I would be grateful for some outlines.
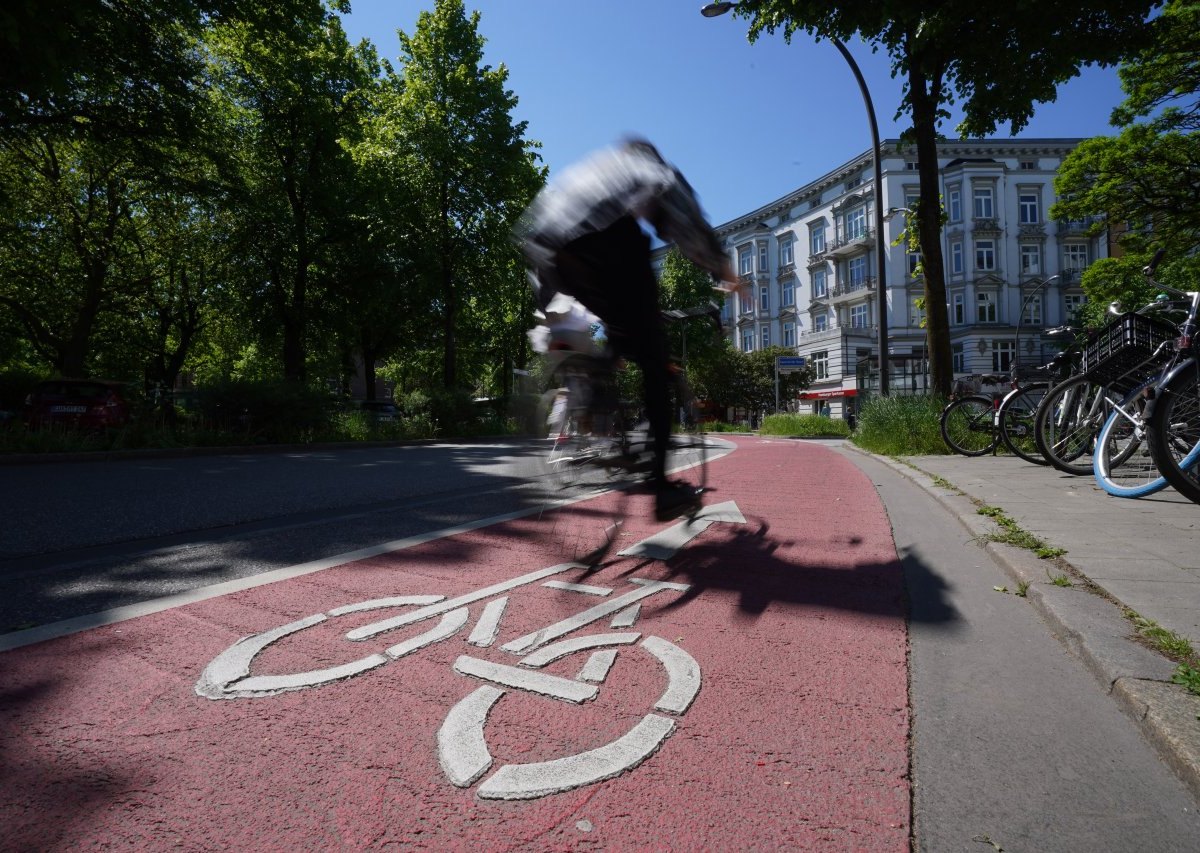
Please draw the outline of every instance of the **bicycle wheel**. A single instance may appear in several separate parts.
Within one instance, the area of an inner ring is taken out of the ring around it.
[[[940,418],[940,430],[944,441],[954,452],[971,457],[986,455],[996,447],[999,439],[994,422],[993,401],[982,395],[972,395],[955,400],[946,406]]]
[[[1149,425],[1151,452],[1160,472],[1170,485],[1194,502],[1200,503],[1200,362],[1192,361],[1173,375],[1166,384],[1158,389]]]
[[[1112,406],[1117,404],[1106,386],[1094,382],[1084,374],[1067,380],[1050,390],[1042,400],[1035,414],[1035,440],[1042,455],[1055,468],[1066,473],[1079,476],[1091,475],[1093,471],[1093,452],[1097,436]]]
[[[709,488],[708,471],[708,446],[702,430],[702,413],[698,404],[682,371],[676,375],[675,390],[675,414],[672,434],[669,442],[667,463],[668,473],[672,479],[684,483],[699,497]]]
[[[1142,497],[1158,492],[1167,486],[1167,481],[1160,473],[1151,455],[1144,417],[1146,398],[1145,392],[1157,380],[1149,380],[1133,390],[1114,408],[1099,433],[1093,460],[1093,472],[1098,485],[1108,493],[1118,497],[1134,498]]]
[[[1050,464],[1039,451],[1036,443],[1034,426],[1037,407],[1049,389],[1049,382],[1032,382],[1011,391],[1001,403],[998,416],[1000,437],[1007,449],[1014,454],[1028,462],[1041,465]]]

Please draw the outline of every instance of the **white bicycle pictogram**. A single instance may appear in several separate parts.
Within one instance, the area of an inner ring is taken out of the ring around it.
[[[211,699],[261,698],[318,687],[361,675],[459,634],[476,610],[479,614],[465,642],[477,648],[491,648],[499,635],[501,622],[512,592],[536,584],[604,599],[599,604],[498,646],[501,651],[518,657],[513,665],[461,654],[452,666],[456,673],[486,682],[451,707],[437,733],[438,757],[446,778],[457,787],[470,787],[486,775],[494,763],[486,738],[487,718],[495,706],[512,689],[579,705],[595,698],[621,650],[635,648],[647,653],[666,673],[666,689],[629,731],[601,747],[547,761],[504,765],[482,782],[476,793],[484,799],[532,799],[602,781],[633,769],[655,753],[676,728],[675,720],[688,710],[701,689],[701,668],[688,652],[666,639],[633,631],[643,601],[658,594],[687,592],[691,585],[633,577],[626,579],[633,588],[610,598],[613,589],[565,581],[555,576],[588,568],[580,563],[562,563],[449,599],[441,595],[411,595],[374,599],[332,609],[238,640],[205,667],[195,687],[197,695]],[[437,619],[431,628],[382,650],[336,666],[288,674],[252,674],[253,660],[272,643],[332,619],[399,607],[404,612],[349,630],[344,638],[361,643],[399,628]],[[624,550],[622,554],[664,559],[716,520],[745,523],[733,503],[716,506],[693,519]],[[573,679],[541,671],[548,664],[580,652],[590,652],[585,663]],[[568,636],[603,619],[610,619],[609,632]]]

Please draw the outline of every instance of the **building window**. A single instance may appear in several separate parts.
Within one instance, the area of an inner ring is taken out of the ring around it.
[[[822,254],[825,250],[825,228],[824,224],[818,224],[811,227],[810,234],[810,254],[815,255]]]
[[[957,373],[962,373],[966,372],[965,365],[964,348],[962,343],[952,344],[952,372]]]
[[[751,275],[753,271],[752,265],[753,261],[751,247],[747,246],[738,249],[738,270],[740,275]]]
[[[760,331],[761,333],[761,348],[766,349],[770,347],[770,328],[767,326],[763,326]]]
[[[989,219],[994,217],[994,202],[993,191],[991,187],[976,187],[973,192],[973,204],[974,218],[979,219]]]
[[[795,305],[794,290],[794,280],[789,279],[783,283],[781,293],[781,304],[785,307],[789,307]]]
[[[753,333],[751,330],[744,330],[742,337],[742,352],[749,352],[753,351],[753,342],[754,344]]]
[[[1023,160],[1019,162],[1019,169],[1026,171],[1031,171],[1036,170],[1037,166],[1036,161]]]
[[[1070,270],[1084,270],[1088,265],[1088,248],[1086,244],[1080,243],[1070,243],[1063,246],[1064,260],[1064,268]]]
[[[813,317],[813,332],[822,332],[828,330],[828,316],[825,314],[819,314]]]
[[[1042,250],[1040,245],[1034,244],[1023,244],[1020,248],[1021,274],[1025,275],[1041,275],[1041,260]]]
[[[823,269],[813,271],[812,276],[813,298],[825,298],[828,292],[827,281],[827,270]]]
[[[863,329],[868,327],[869,320],[868,317],[868,306],[864,304],[853,306],[850,310],[850,323],[852,328]]]
[[[1036,224],[1041,222],[1040,207],[1040,200],[1038,194],[1033,192],[1021,192],[1019,195],[1019,222],[1022,224]]]
[[[782,344],[786,347],[794,347],[796,343],[795,323],[788,322],[783,324],[783,339]]]
[[[962,242],[954,242],[951,246],[951,273],[961,275],[964,271],[964,255]]]
[[[1086,301],[1086,297],[1081,294],[1064,294],[1064,303],[1065,319],[1069,322],[1074,321]]]
[[[769,271],[769,254],[768,245],[764,243],[759,244],[758,259],[758,268],[759,272],[765,273]]]
[[[909,171],[918,171],[918,165],[917,161],[905,161],[905,169]]]
[[[863,237],[866,232],[866,209],[865,205],[856,208],[846,214],[845,221],[846,239],[855,239]]]
[[[962,216],[961,191],[956,188],[949,190],[948,199],[948,217],[950,222],[961,222]]]
[[[1015,343],[1011,340],[992,340],[992,368],[993,372],[1001,373],[1009,371],[1012,367],[1015,353]]]
[[[769,288],[766,286],[761,286],[759,292],[759,310],[764,313],[769,312],[770,307],[769,302]]]
[[[995,294],[988,292],[982,292],[977,294],[977,322],[984,323],[993,323],[997,322],[997,314]]]
[[[1025,297],[1022,318],[1022,324],[1040,325],[1042,322],[1042,298],[1041,293]]]
[[[962,293],[954,293],[952,296],[952,323],[955,325],[962,325],[966,323],[965,310],[965,295]]]
[[[918,273],[918,268],[920,264],[921,256],[919,252],[914,252],[912,253],[907,253],[906,258],[907,268],[909,277],[916,277]]]
[[[811,363],[814,373],[814,380],[824,380],[829,378],[829,355],[828,351],[818,351],[811,354]]]
[[[794,240],[792,236],[788,235],[780,239],[779,247],[780,257],[780,266],[785,267],[794,264]]]
[[[995,259],[995,244],[993,240],[977,240],[975,244],[975,269],[982,271],[992,271],[996,269]]]
[[[847,266],[848,276],[848,280],[852,288],[862,285],[866,279],[867,264],[865,256],[860,256],[849,261]]]
[[[861,174],[846,181],[845,186],[845,190],[848,191],[852,190],[858,187],[862,184],[863,180]]]
[[[921,328],[925,321],[925,312],[921,304],[921,298],[913,300],[911,304],[911,317],[910,326],[917,328]]]

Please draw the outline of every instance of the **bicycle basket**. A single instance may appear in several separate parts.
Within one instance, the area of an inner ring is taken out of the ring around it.
[[[1085,347],[1083,357],[1083,370],[1096,381],[1107,384],[1124,384],[1155,372],[1154,367],[1162,356],[1155,356],[1161,344],[1176,337],[1179,331],[1170,324],[1138,313],[1130,312],[1122,315],[1099,332]]]

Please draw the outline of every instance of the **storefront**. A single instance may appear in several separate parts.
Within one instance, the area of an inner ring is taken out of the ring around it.
[[[802,392],[799,396],[802,412],[807,405],[810,413],[835,418],[853,420],[857,414],[857,389],[837,388],[824,390]]]

